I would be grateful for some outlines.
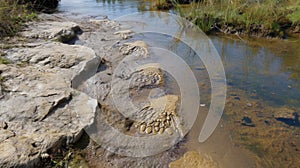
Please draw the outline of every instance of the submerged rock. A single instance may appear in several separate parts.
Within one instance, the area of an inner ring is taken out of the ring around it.
[[[278,121],[280,121],[288,125],[289,126],[293,126],[300,127],[299,114],[293,110],[292,109],[288,109],[284,108],[282,110],[278,111],[276,111],[275,115],[274,113],[274,118]]]
[[[183,157],[178,160],[175,161],[170,163],[169,166],[171,168],[180,168],[184,167],[199,168],[217,168],[218,166],[218,165],[211,157],[202,155],[196,151],[190,151],[186,153],[185,153]]]
[[[253,123],[251,118],[249,117],[244,117],[243,116],[241,125],[245,126],[254,127],[255,127],[255,124]]]

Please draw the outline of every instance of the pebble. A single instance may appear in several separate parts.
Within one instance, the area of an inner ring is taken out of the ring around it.
[[[171,124],[170,123],[170,122],[171,121],[166,121],[165,124],[168,128]]]
[[[148,134],[152,134],[150,133],[157,134],[157,133],[161,134],[165,131],[167,131],[171,136],[173,133],[172,129],[168,128],[172,125],[172,117],[175,117],[176,113],[175,112],[167,111],[169,112],[164,112],[160,114],[158,118],[148,123],[143,123],[139,126],[140,125],[135,125],[138,129],[138,127],[140,128],[140,132]]]
[[[154,127],[154,129],[157,133],[160,129],[159,127]]]
[[[152,133],[157,134],[158,131],[156,129],[152,129]]]
[[[146,130],[146,125],[144,124],[140,126],[140,131],[143,132]]]
[[[169,122],[171,120],[170,116],[167,116],[166,118]]]
[[[150,134],[152,131],[152,127],[147,127],[145,131],[145,133]]]
[[[159,130],[159,134],[163,134],[164,130],[164,128],[160,128]]]

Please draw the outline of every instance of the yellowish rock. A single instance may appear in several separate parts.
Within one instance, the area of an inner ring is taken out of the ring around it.
[[[150,134],[152,131],[152,127],[147,127],[145,131],[145,133]]]
[[[163,134],[164,130],[164,128],[160,128],[158,133],[161,134]]]
[[[140,127],[140,131],[143,132],[146,130],[146,125],[144,124],[143,123]]]
[[[183,157],[178,160],[175,161],[170,163],[169,166],[171,168],[218,168],[218,164],[210,157],[205,155],[205,156],[200,154],[199,152],[195,151],[190,151],[186,153],[185,153]]]

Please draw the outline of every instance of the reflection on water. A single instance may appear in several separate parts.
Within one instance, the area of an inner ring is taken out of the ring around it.
[[[300,52],[295,52],[295,50],[289,50],[283,53],[277,53],[286,45],[290,45],[291,49],[295,45],[300,45],[300,42],[285,42],[283,41],[276,44],[278,48],[273,48],[273,51],[266,47],[252,47],[240,41],[224,38],[212,37],[212,40],[215,46],[222,57],[226,72],[228,84],[234,87],[244,89],[252,98],[261,98],[266,101],[271,105],[281,106],[283,105],[296,106],[300,106],[300,79],[299,77],[300,73],[299,69],[300,65]]]
[[[210,37],[219,53],[222,57],[224,66],[225,66],[228,85],[245,90],[252,98],[262,98],[272,105],[282,106],[283,105],[300,106],[300,47],[300,41],[288,42],[277,42],[269,49],[271,47],[250,46],[241,41],[217,37]],[[140,9],[145,10],[149,9],[150,3],[149,1],[130,0],[126,1],[118,0],[63,0],[60,5],[59,10],[74,14],[80,17],[87,16],[92,16],[96,18],[102,18],[103,16],[107,16],[113,19],[140,11]],[[155,39],[159,45],[168,45],[167,47],[181,53],[180,55],[186,56],[186,60],[190,59],[190,63],[194,63],[195,54],[190,51],[184,51],[189,47],[183,47],[179,44],[170,43],[167,38],[163,37],[159,38],[153,36],[148,37],[146,36],[142,38],[151,40]],[[192,35],[189,39],[197,40]],[[169,24],[169,20],[165,20],[166,24]]]
[[[61,11],[66,11],[74,17],[75,16],[82,17],[86,16],[98,18],[100,19],[106,16],[107,16],[111,19],[114,19],[118,17],[137,12],[142,11],[149,10],[150,5],[150,1],[140,0],[129,0],[125,1],[119,0],[62,0],[60,4],[59,9]]]
[[[292,51],[285,52],[284,55],[275,53],[266,47],[252,47],[244,43],[245,42],[225,38],[211,37],[214,44],[219,53],[222,58],[225,69],[228,84],[234,88],[238,88],[244,90],[252,98],[256,99],[260,98],[273,106],[284,106],[282,105],[300,107],[300,73],[299,69],[300,65],[300,52],[296,53]],[[206,79],[207,81],[207,73],[205,73],[203,64],[190,47],[183,43],[166,35],[151,33],[137,35],[131,40],[144,40],[151,46],[161,46],[162,48],[166,48],[180,56],[190,65],[194,73],[199,81]],[[206,93],[203,90],[200,94]],[[297,45],[294,42],[290,44]],[[206,96],[202,96],[205,100]]]

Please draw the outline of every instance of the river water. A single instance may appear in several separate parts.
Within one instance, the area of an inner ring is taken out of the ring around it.
[[[188,142],[183,145],[190,150],[195,150],[210,155],[222,167],[258,167],[262,166],[273,167],[296,167],[299,162],[300,151],[299,128],[299,121],[295,121],[296,125],[289,125],[289,123],[282,123],[273,117],[278,113],[284,113],[288,111],[294,111],[299,113],[300,101],[300,40],[296,39],[281,40],[275,39],[253,39],[244,37],[226,36],[209,36],[222,60],[225,70],[228,89],[225,107],[225,112],[220,123],[212,136],[204,143],[200,144],[197,140],[202,124],[195,124],[188,136]],[[124,1],[120,0],[62,0],[59,7],[59,11],[64,12],[68,17],[101,19],[106,16],[111,19],[115,19],[126,15],[151,9],[151,2],[147,1],[131,0]],[[184,52],[182,57],[191,67],[195,73],[200,87],[200,91],[204,98],[201,102],[202,106],[206,105],[202,110],[206,112],[200,114],[197,119],[196,123],[202,123],[206,115],[209,104],[210,87],[207,73],[201,61],[192,59],[195,52],[186,51],[186,46],[180,42],[170,45],[174,39],[165,36],[148,33],[134,36],[132,40],[145,40],[150,46],[155,44],[169,49],[174,52]],[[284,150],[285,151],[275,155],[274,153]],[[289,133],[284,134],[278,130]],[[193,40],[198,40],[196,35]],[[199,63],[195,67],[195,61]],[[246,120],[251,117],[250,121]],[[122,20],[126,20],[125,16]],[[253,122],[255,126],[251,125]],[[270,130],[277,130],[273,132]]]

